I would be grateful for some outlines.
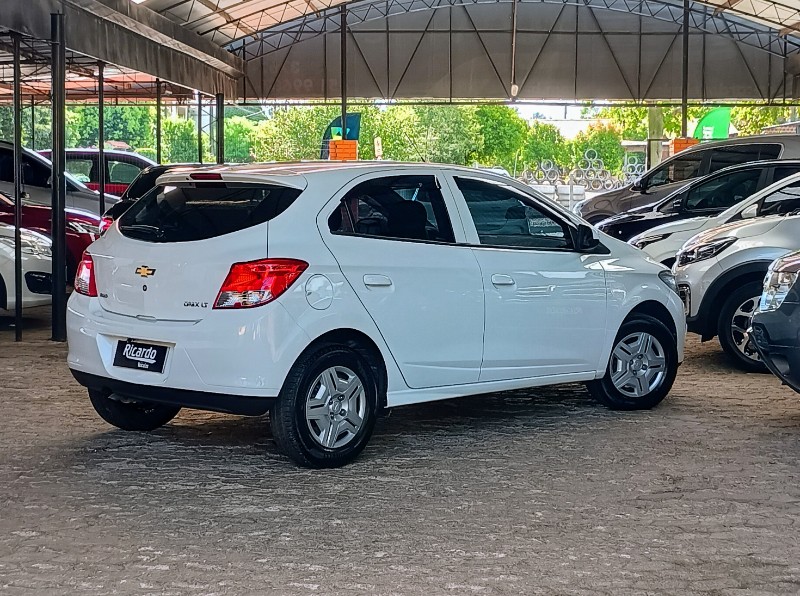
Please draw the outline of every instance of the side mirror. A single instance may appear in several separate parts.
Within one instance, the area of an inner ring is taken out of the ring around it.
[[[574,248],[579,252],[588,252],[592,250],[600,244],[599,238],[596,237],[594,229],[592,227],[585,224],[580,224],[574,231],[573,236]]]
[[[647,189],[647,178],[641,177],[634,181],[631,188],[634,191],[645,192]]]
[[[750,219],[758,217],[759,205],[757,204],[753,204],[744,209],[741,213],[741,219]]]

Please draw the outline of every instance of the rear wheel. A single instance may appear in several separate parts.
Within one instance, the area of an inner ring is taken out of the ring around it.
[[[343,466],[356,458],[367,444],[374,428],[378,399],[378,384],[372,369],[362,356],[347,346],[328,344],[312,350],[300,357],[288,375],[283,388],[270,413],[272,432],[280,450],[300,466],[316,468],[330,468]]]
[[[753,316],[758,306],[762,290],[762,284],[758,282],[750,282],[734,290],[723,304],[718,321],[717,332],[721,346],[736,367],[742,370],[750,372],[763,372],[767,370],[759,355],[755,345],[749,334],[749,330]]]
[[[150,431],[160,427],[172,420],[180,412],[180,407],[169,406],[132,400],[107,392],[89,388],[88,392],[90,400],[94,408],[101,418],[110,424],[124,430],[135,431]]]
[[[670,390],[676,377],[678,364],[676,342],[673,336],[663,323],[652,317],[644,315],[639,315],[623,323],[616,337],[605,375],[602,379],[589,382],[587,386],[592,396],[600,402],[613,409],[627,410],[646,409],[652,408],[661,402]]]

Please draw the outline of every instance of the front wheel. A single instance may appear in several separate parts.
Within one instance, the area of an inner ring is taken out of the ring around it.
[[[94,389],[89,389],[88,393],[91,402],[95,410],[106,422],[123,430],[136,431],[150,431],[160,427],[172,420],[180,412],[180,407],[167,406],[159,404],[134,401],[118,395]]]
[[[361,355],[345,345],[331,344],[310,351],[299,358],[291,370],[270,414],[272,432],[279,449],[298,465],[314,468],[330,468],[343,466],[356,458],[366,446],[374,428],[378,399],[378,384],[372,369]]]
[[[592,396],[600,402],[613,409],[626,410],[649,409],[660,403],[667,395],[673,384],[677,373],[678,363],[676,340],[664,324],[655,318],[644,315],[640,315],[623,323],[616,337],[605,375],[602,379],[589,382],[587,386]]]
[[[762,284],[758,282],[751,282],[743,285],[732,292],[723,304],[720,313],[717,332],[721,346],[736,367],[747,372],[766,372],[766,367],[761,360],[755,345],[749,334],[749,330],[752,319],[758,306],[762,291]]]

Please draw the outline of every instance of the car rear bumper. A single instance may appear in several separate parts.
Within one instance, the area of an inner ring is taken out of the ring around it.
[[[68,365],[78,380],[90,378],[97,388],[97,379],[103,379],[101,386],[114,390],[118,385],[123,387],[123,394],[150,400],[176,390],[199,394],[216,394],[219,401],[185,403],[186,407],[199,407],[219,411],[233,411],[222,402],[239,397],[249,399],[269,399],[278,395],[288,372],[296,359],[310,341],[283,306],[276,302],[259,309],[199,313],[204,319],[196,321],[148,321],[103,311],[97,299],[73,293],[68,304],[67,327],[69,346]],[[168,348],[161,372],[122,367],[114,364],[118,342],[129,340]]]
[[[147,385],[137,384],[127,382],[70,369],[73,376],[80,384],[88,388],[118,395],[146,402],[240,415],[256,416],[266,414],[275,398],[263,397],[253,397],[230,395]]]
[[[784,384],[788,385],[795,391],[800,393],[800,338],[798,334],[800,330],[800,305],[790,305],[784,304],[781,308],[775,311],[757,313],[754,317],[752,325],[752,337],[762,360],[773,374],[777,376]]]

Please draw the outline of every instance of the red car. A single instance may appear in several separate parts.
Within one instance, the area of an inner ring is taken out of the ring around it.
[[[106,177],[105,192],[114,195],[121,195],[142,169],[156,164],[155,162],[133,151],[105,150],[104,155],[106,170]],[[99,151],[94,148],[79,148],[75,149],[67,149],[65,153],[66,160],[65,169],[73,176],[92,190],[99,190]],[[51,150],[44,150],[38,152],[50,160]]]
[[[99,237],[99,229],[100,217],[82,210],[66,209],[66,230],[67,270],[68,280],[72,279],[81,260],[84,250]],[[50,236],[51,231],[51,208],[37,205],[22,205],[22,227]],[[0,222],[14,225],[14,200],[0,192]]]

